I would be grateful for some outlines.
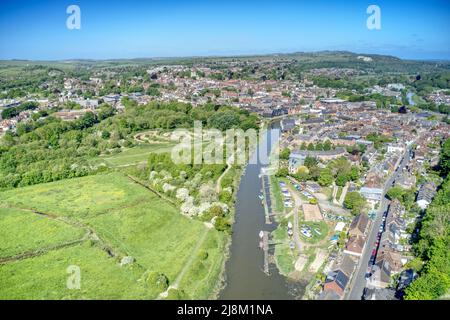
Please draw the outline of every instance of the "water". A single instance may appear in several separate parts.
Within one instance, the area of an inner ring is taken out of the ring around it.
[[[258,196],[261,192],[262,186],[259,176],[262,164],[249,164],[241,179],[241,183],[237,195],[237,200],[235,208],[235,222],[233,228],[232,243],[230,249],[230,258],[226,264],[225,276],[226,286],[220,294],[220,299],[229,300],[235,299],[252,300],[290,300],[303,293],[305,284],[291,282],[285,277],[279,274],[274,264],[270,264],[270,277],[263,272],[263,252],[259,247],[259,235],[260,230],[272,231],[276,228],[276,224],[266,225],[264,209]],[[271,144],[269,140],[269,149]]]
[[[414,95],[414,93],[410,92],[407,93],[407,97],[409,104],[409,105],[414,106],[415,104],[414,100],[412,98]]]

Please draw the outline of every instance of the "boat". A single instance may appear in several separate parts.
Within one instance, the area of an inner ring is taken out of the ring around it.
[[[260,195],[258,196],[260,200],[263,200],[264,198],[264,196],[262,195]]]

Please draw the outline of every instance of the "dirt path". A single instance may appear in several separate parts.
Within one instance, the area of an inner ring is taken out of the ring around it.
[[[349,183],[347,183],[343,189],[339,200],[338,201],[339,205],[342,206],[344,202],[345,198],[346,195],[349,187]]]
[[[136,141],[140,143],[149,143],[149,139],[154,138],[165,140],[165,141],[156,140],[152,140],[151,143],[157,144],[161,143],[165,143],[170,140],[170,138],[164,137],[161,136],[159,131],[157,130],[149,130],[151,131],[142,132],[135,134],[133,138]]]
[[[222,191],[221,182],[223,178],[228,172],[232,167],[232,164],[234,160],[234,154],[230,156],[227,161],[227,167],[226,169],[218,179],[216,185],[216,193],[218,194]]]
[[[304,246],[305,245],[301,240],[299,234],[299,212],[298,212],[302,206],[303,202],[301,198],[290,184],[287,184],[287,186],[294,199],[295,205],[295,207],[293,211],[294,220],[293,233],[294,239],[297,246],[297,249],[301,250]]]
[[[177,277],[173,283],[167,290],[163,292],[159,295],[158,300],[163,299],[167,297],[170,290],[173,289],[178,289],[178,287],[184,276],[189,269],[196,258],[198,253],[206,238],[209,231],[207,227],[193,249],[189,258],[179,273]]]
[[[177,203],[173,200],[169,198],[163,194],[154,189],[140,181],[140,180],[130,175],[127,175],[127,177],[135,183],[145,188],[151,192],[164,200],[169,202],[170,203],[178,209],[178,207]]]
[[[54,220],[71,226],[79,229],[83,229],[87,232],[82,238],[69,241],[55,245],[47,247],[37,249],[32,251],[26,252],[13,256],[0,258],[0,264],[3,264],[35,257],[45,254],[50,251],[57,250],[72,246],[81,243],[90,239],[97,241],[100,245],[101,249],[105,251],[111,257],[115,257],[116,255],[115,251],[110,245],[100,238],[96,232],[92,228],[77,220],[70,219],[66,217],[53,214],[49,213],[45,213],[30,209],[15,207],[10,207],[18,210],[32,213],[44,218]]]

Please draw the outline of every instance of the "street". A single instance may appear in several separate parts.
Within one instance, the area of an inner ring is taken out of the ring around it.
[[[403,157],[402,160],[397,169],[385,184],[383,196],[375,221],[371,224],[365,248],[355,272],[352,278],[350,286],[350,290],[346,297],[347,300],[361,300],[366,283],[366,277],[365,279],[366,272],[369,266],[369,262],[374,244],[376,240],[380,225],[382,224],[383,213],[387,211],[390,202],[386,197],[387,192],[394,184],[394,182],[399,176],[402,173],[403,169],[410,160],[410,149],[408,148]]]

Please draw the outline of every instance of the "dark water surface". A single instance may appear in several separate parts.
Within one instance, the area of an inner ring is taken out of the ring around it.
[[[237,195],[237,200],[235,208],[235,222],[233,228],[232,243],[230,249],[230,257],[226,264],[225,277],[226,286],[218,298],[226,300],[238,299],[251,300],[265,300],[269,299],[280,300],[294,299],[304,291],[305,284],[289,282],[286,277],[280,275],[274,264],[270,264],[270,277],[263,272],[263,262],[264,258],[263,251],[259,249],[259,231],[273,231],[277,224],[265,225],[265,211],[258,197],[261,193],[262,185],[259,176],[262,164],[249,164],[242,178]],[[270,149],[270,138],[267,143]]]

